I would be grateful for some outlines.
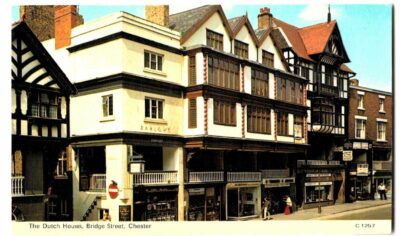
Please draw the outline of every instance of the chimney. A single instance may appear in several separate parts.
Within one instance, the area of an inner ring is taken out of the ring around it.
[[[353,86],[358,87],[359,85],[359,80],[357,79],[351,79],[350,81],[350,85]]]
[[[150,21],[159,25],[168,27],[169,25],[169,5],[146,5],[145,8],[145,16],[146,20]]]
[[[271,13],[270,12],[270,8],[266,7],[262,8],[260,8],[260,12],[258,16],[258,28],[259,30],[264,29],[268,29],[272,27],[272,17],[273,17]]]
[[[60,5],[54,7],[54,11],[55,11],[54,15],[55,35],[55,49],[63,48],[71,44],[71,36],[72,28],[78,25],[83,24],[83,20],[82,16],[78,12],[78,7],[75,5]]]

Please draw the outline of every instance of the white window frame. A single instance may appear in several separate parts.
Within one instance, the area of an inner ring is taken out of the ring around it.
[[[164,57],[164,55],[146,50],[144,52],[144,68],[147,69],[157,71],[163,71]],[[152,68],[152,62],[156,63],[154,68]],[[148,60],[146,64],[146,61],[146,54],[148,54]],[[152,59],[153,55],[155,60]],[[161,58],[161,62],[160,64],[160,60]]]
[[[387,120],[383,119],[377,119],[377,141],[385,142],[387,141],[386,138],[386,134]],[[382,140],[379,136],[379,126],[380,124],[384,125],[383,136],[384,136]]]
[[[113,107],[114,107],[113,103],[114,103],[113,95],[111,94],[107,95],[102,96],[102,117],[112,117],[114,114]],[[111,101],[110,103],[110,99],[111,97]]]
[[[363,117],[360,117],[356,116],[355,119],[355,138],[358,139],[365,139],[366,137],[366,125],[367,119]],[[363,126],[360,132],[360,136],[357,135],[357,133],[358,121],[362,121],[363,122]]]
[[[360,110],[365,110],[364,103],[364,94],[358,93],[357,98],[357,106],[359,107],[356,107]]]
[[[58,159],[56,170],[56,177],[66,177],[67,175],[67,157],[65,152],[63,152]]]
[[[68,209],[68,201],[65,199],[61,199],[60,202],[60,214],[64,216],[69,216]]]
[[[165,100],[163,99],[147,97],[145,97],[145,115],[144,113],[145,119],[158,120],[164,120],[164,108]],[[150,101],[148,102],[149,106],[149,113],[147,116],[146,111],[146,101]],[[161,107],[162,116],[160,117],[159,111],[160,113],[160,109],[159,107],[161,103],[162,109]],[[155,117],[153,117],[153,114],[152,109],[155,108]],[[155,106],[153,106],[153,101],[155,102]]]
[[[381,113],[385,113],[384,107],[385,101],[385,97],[383,97],[379,96],[379,112]]]

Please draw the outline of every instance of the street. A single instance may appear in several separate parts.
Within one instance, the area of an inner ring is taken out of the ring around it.
[[[329,217],[329,220],[388,220],[392,219],[392,205],[385,205],[383,206],[358,210],[341,213],[333,215]]]

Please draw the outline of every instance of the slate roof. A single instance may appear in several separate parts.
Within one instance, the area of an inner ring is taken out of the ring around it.
[[[207,5],[196,8],[170,15],[169,18],[169,28],[177,31],[181,32],[182,35],[186,34],[189,30],[206,16],[209,12],[215,8],[215,5]]]
[[[245,18],[245,16],[239,16],[237,17],[233,17],[235,18],[228,19],[229,24],[233,32],[234,32],[238,29],[236,29]]]

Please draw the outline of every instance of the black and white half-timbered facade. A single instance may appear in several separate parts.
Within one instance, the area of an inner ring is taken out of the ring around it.
[[[307,104],[309,108],[307,121],[308,127],[310,149],[307,156],[307,160],[299,160],[297,164],[298,174],[302,186],[298,189],[306,207],[311,207],[317,204],[331,204],[337,201],[345,202],[345,171],[342,159],[342,153],[345,140],[347,136],[348,93],[349,79],[356,74],[344,64],[350,62],[343,43],[336,20],[331,21],[329,12],[327,22],[300,28],[294,26],[274,18],[275,27],[272,33],[288,64],[291,72],[305,78],[309,81],[307,88]]]
[[[71,179],[69,139],[70,134],[69,127],[69,96],[75,92],[75,88],[45,49],[24,21],[12,25],[12,67],[11,71],[12,87],[12,107],[11,111],[12,121],[12,214],[13,220],[26,220],[30,221],[47,220],[72,220],[72,184]]]

